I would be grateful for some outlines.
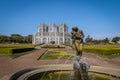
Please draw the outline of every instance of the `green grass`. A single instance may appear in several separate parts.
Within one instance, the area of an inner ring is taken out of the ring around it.
[[[31,44],[0,44],[0,48],[24,48],[29,47],[30,48],[31,47],[35,47],[35,45]]]
[[[10,55],[12,53],[12,49],[14,48],[0,48],[0,56],[4,55],[2,56],[6,55]]]
[[[95,45],[90,44],[92,45],[86,45],[85,43],[84,48],[105,48],[109,49],[116,48],[120,48],[120,44],[99,44],[97,45],[98,44]]]
[[[42,46],[42,48],[65,48],[65,46],[63,45],[46,45]]]
[[[120,45],[84,45],[84,50],[82,51],[86,52],[93,53],[109,58],[112,58],[120,56]]]
[[[102,44],[97,44],[99,45],[84,45],[83,50],[83,52],[92,53],[99,55],[102,57],[109,58],[109,59],[114,58],[120,56],[120,45],[104,44],[106,45]],[[75,49],[74,45],[70,45],[70,47],[73,47],[71,48]]]
[[[65,59],[72,59],[74,57],[72,55],[68,53],[64,50],[56,49],[49,49],[40,59],[44,60],[48,59],[46,60],[51,59],[56,59],[60,58]]]

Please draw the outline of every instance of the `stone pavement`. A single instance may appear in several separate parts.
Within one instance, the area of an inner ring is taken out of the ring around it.
[[[60,61],[55,60],[57,59],[51,60],[38,60],[38,58],[48,49],[45,49],[41,48],[41,49],[34,52],[20,57],[13,59],[5,57],[0,57],[0,80],[6,80],[10,77],[9,76],[16,72],[24,69],[38,66],[52,64],[59,64],[64,63],[67,61],[65,59],[61,59]],[[68,60],[67,63],[71,64],[71,60]]]
[[[9,76],[17,71],[21,70],[25,68],[28,68],[34,66],[40,66],[40,61],[36,59],[40,58],[38,57],[40,56],[47,50],[45,49],[41,49],[37,51],[29,54],[27,55],[22,56],[18,58],[12,59],[5,57],[0,57],[0,80],[7,80],[8,79],[8,75]]]

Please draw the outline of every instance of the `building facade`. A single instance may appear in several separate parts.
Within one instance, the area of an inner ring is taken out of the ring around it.
[[[33,35],[33,42],[31,43],[36,44],[42,44],[40,43],[51,44],[53,42],[56,44],[66,44],[67,42],[67,44],[71,43],[71,38],[69,33],[68,32],[68,26],[66,24],[62,24],[58,26],[59,25],[53,24],[47,25],[43,23],[42,23],[38,25],[38,29],[37,33]]]

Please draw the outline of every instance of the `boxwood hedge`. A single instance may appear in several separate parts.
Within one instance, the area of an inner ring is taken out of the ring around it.
[[[14,45],[10,44],[12,45],[8,44],[9,45],[4,44],[6,45],[0,45],[0,55],[9,55],[13,54],[18,53],[29,51],[34,49],[35,46],[33,45],[25,45],[27,44],[23,45],[22,44],[18,45]]]
[[[3,54],[7,55],[19,53],[29,51],[35,49],[33,48],[0,48],[0,54],[2,54],[3,56]]]
[[[12,53],[12,48],[0,48],[0,53],[1,55],[5,55],[6,54],[7,55]]]
[[[120,48],[107,49],[101,48],[84,48],[84,51],[87,52],[91,52],[101,54],[106,55],[119,54],[120,54]]]

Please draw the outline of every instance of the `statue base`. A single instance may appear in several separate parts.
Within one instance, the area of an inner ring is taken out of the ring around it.
[[[75,59],[73,65],[73,72],[74,70],[73,80],[87,80],[88,78],[88,71],[90,67],[90,65],[83,61],[81,57],[79,56],[75,56]]]

